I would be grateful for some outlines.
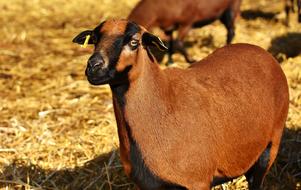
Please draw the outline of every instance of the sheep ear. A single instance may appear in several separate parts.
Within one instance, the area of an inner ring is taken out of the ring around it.
[[[94,44],[95,42],[95,40],[94,31],[90,30],[85,30],[87,31],[84,31],[77,35],[72,41],[74,43],[81,44],[82,46],[85,42],[87,36],[90,35],[90,37],[88,43],[89,44]]]
[[[142,38],[142,42],[143,46],[147,47],[151,46],[155,46],[156,47],[162,51],[166,51],[168,49],[161,40],[160,38],[150,33],[146,32],[144,34],[143,32]]]

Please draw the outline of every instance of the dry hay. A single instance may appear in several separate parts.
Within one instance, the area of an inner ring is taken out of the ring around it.
[[[118,139],[111,101],[111,95],[108,86],[96,87],[89,85],[84,76],[85,63],[93,48],[83,49],[71,43],[71,39],[82,30],[93,27],[101,20],[113,17],[125,17],[138,0],[123,1],[96,0],[50,1],[34,0],[28,1],[20,0],[0,1],[0,32],[1,36],[0,47],[0,169],[0,189],[134,189],[133,185],[125,176],[119,161],[118,150]],[[296,24],[296,16],[292,17],[291,25],[288,29],[282,23],[284,17],[282,0],[244,0],[242,8],[242,15],[237,24],[237,33],[234,42],[246,42],[259,45],[270,51],[282,62],[282,66],[288,78],[290,89],[290,107],[286,130],[278,159],[268,176],[265,185],[266,189],[301,189],[301,157],[300,153],[301,135],[301,58],[300,54],[301,32],[301,25]],[[196,59],[203,58],[215,49],[224,45],[226,32],[224,28],[218,21],[209,26],[191,31],[187,41],[194,45],[188,51]],[[223,189],[247,189],[247,184],[244,178],[240,178],[232,183],[224,185]],[[173,56],[178,67],[186,67],[182,57],[177,54]]]

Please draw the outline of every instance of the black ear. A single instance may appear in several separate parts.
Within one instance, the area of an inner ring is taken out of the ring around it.
[[[142,38],[142,42],[143,46],[147,47],[151,46],[155,46],[156,47],[162,51],[166,51],[168,49],[161,40],[160,38],[150,33],[146,32],[144,34],[143,32]]]
[[[88,43],[89,44],[95,44],[96,42],[94,31],[90,30],[85,30],[87,31],[84,31],[77,35],[72,41],[73,43],[84,44],[85,41],[87,36],[90,35],[90,37]]]

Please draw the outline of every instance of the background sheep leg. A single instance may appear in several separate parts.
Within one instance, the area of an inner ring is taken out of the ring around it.
[[[235,3],[228,8],[223,14],[220,19],[220,20],[225,26],[227,30],[227,44],[230,44],[232,41],[235,35],[235,27],[234,23],[236,18],[239,13],[239,9],[240,7],[241,1],[235,1]]]
[[[171,31],[165,31],[165,34],[169,37],[168,42],[169,40],[168,59],[168,64],[172,64],[173,63],[172,56],[173,52],[174,54],[174,47],[173,42],[174,44],[173,39],[173,30],[169,30]]]
[[[233,17],[233,14],[231,10],[226,10],[222,16],[221,19],[221,21],[225,26],[227,30],[227,39],[226,43],[229,44],[230,44],[232,40],[234,37],[235,33]]]
[[[184,25],[183,27],[183,25],[179,27],[178,34],[178,39],[179,40],[175,41],[176,45],[174,45],[179,52],[185,57],[186,62],[191,63],[195,62],[196,61],[190,58],[189,57],[187,52],[184,46],[184,39],[188,33],[191,28],[191,26],[189,25]]]
[[[285,10],[286,16],[285,25],[287,25],[288,27],[289,21],[289,15],[291,6],[290,5],[290,0],[286,0],[285,3]]]

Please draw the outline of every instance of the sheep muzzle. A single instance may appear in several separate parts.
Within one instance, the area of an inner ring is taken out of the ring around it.
[[[109,70],[105,64],[105,62],[103,58],[99,52],[95,53],[89,58],[85,72],[86,75],[88,80],[91,84],[97,85],[104,84],[108,83],[113,76],[114,78],[114,76]]]

